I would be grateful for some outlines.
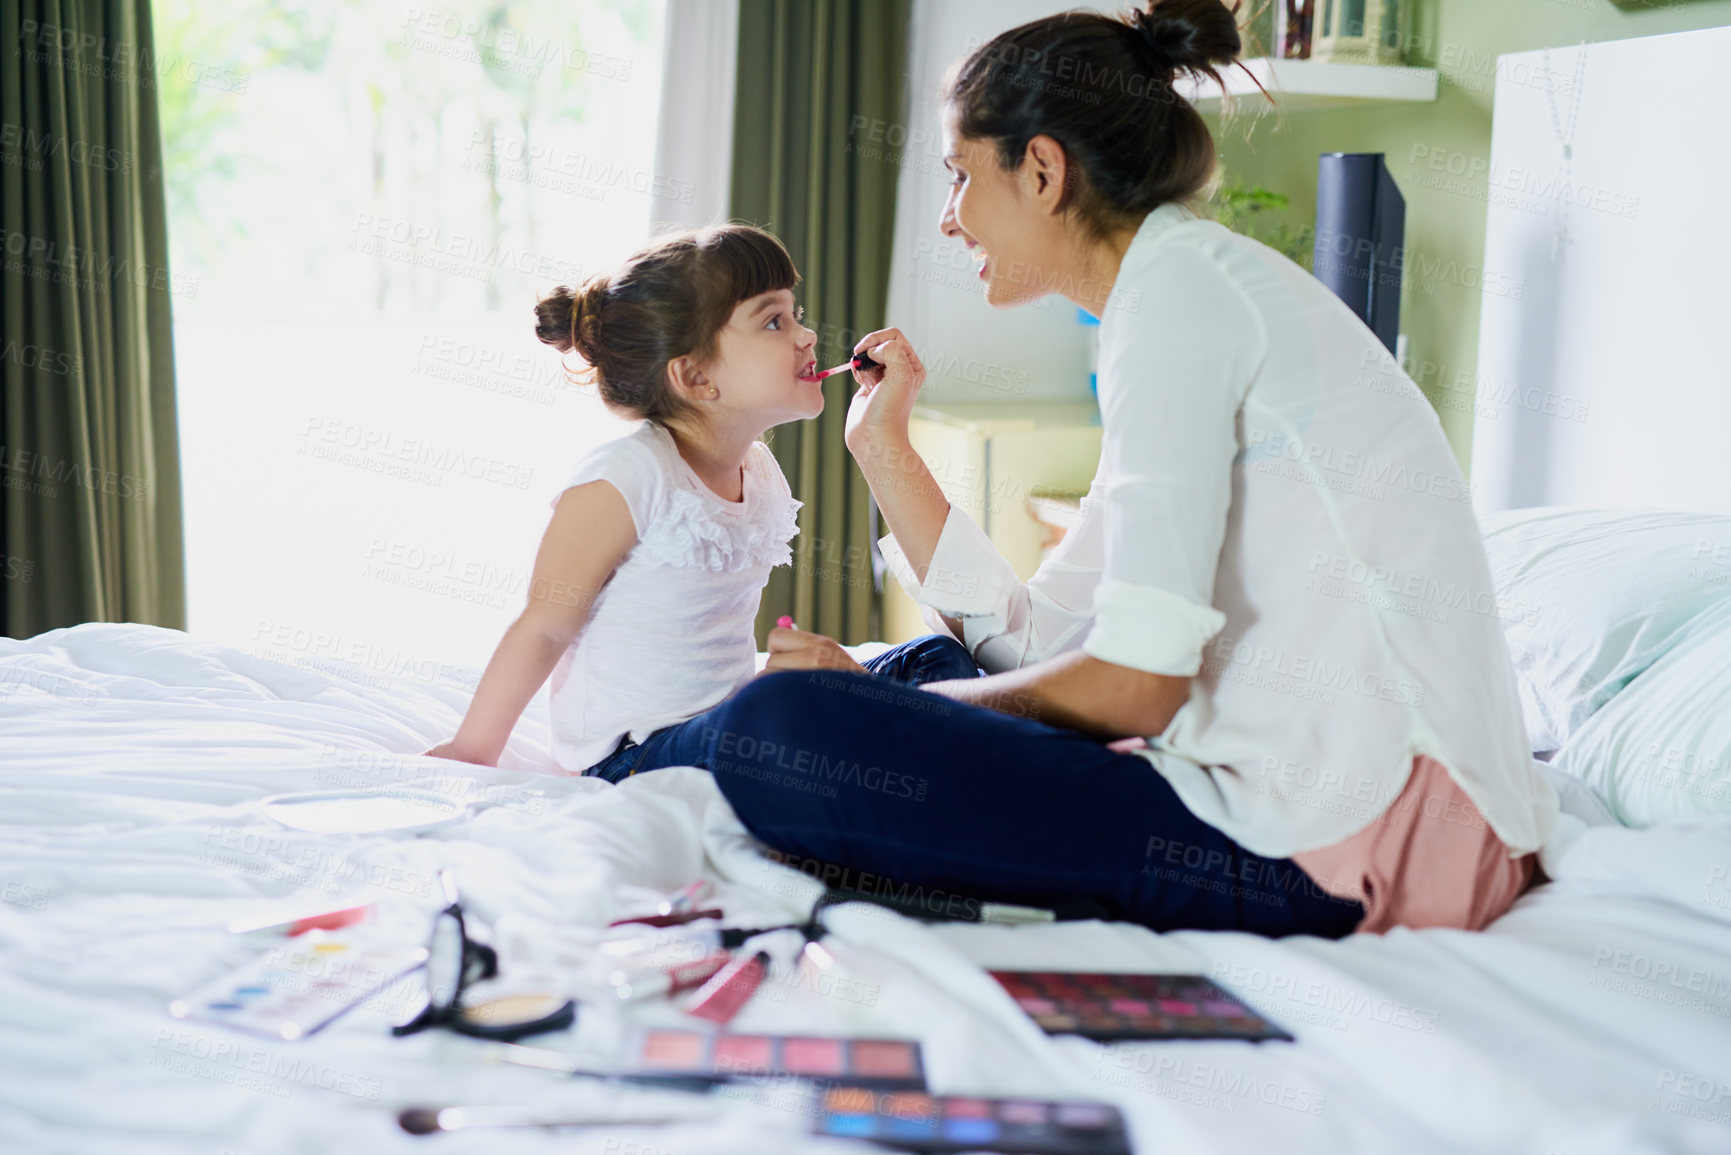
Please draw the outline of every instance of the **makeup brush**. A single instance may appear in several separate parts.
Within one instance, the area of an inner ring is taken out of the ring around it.
[[[585,1070],[567,1054],[549,1049],[524,1046],[520,1044],[502,1043],[484,1055],[488,1061],[499,1061],[542,1070],[569,1077],[602,1081],[620,1085],[703,1094],[713,1089],[718,1080],[714,1078],[668,1072],[621,1073]]]
[[[483,1128],[583,1126],[611,1126],[666,1123],[671,1121],[666,1108],[613,1113],[606,1116],[583,1119],[561,1119],[515,1106],[463,1106],[459,1107],[411,1107],[398,1112],[399,1126],[410,1135],[427,1135]]]
[[[857,354],[849,361],[840,365],[816,373],[804,379],[811,381],[821,380],[838,373],[855,369],[864,371],[883,367],[867,354],[862,352]]]

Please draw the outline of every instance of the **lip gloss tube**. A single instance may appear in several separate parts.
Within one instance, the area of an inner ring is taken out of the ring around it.
[[[768,952],[760,950],[748,959],[736,959],[711,977],[695,994],[685,1009],[693,1015],[724,1026],[732,1019],[755,992],[767,974],[771,958]]]
[[[702,985],[735,960],[730,952],[719,951],[692,962],[682,963],[663,969],[622,970],[613,972],[609,977],[615,996],[623,1002],[634,1002],[673,994]]]

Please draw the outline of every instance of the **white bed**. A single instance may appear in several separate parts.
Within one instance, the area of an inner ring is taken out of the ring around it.
[[[455,867],[470,903],[495,924],[506,974],[572,976],[606,920],[696,876],[717,880],[730,913],[744,921],[804,912],[817,884],[760,856],[702,771],[661,771],[620,787],[546,774],[545,733],[525,722],[501,771],[452,774],[452,764],[412,756],[455,725],[462,691],[407,682],[381,687],[367,670],[307,672],[143,626],[90,625],[0,645],[0,807],[9,828],[0,849],[0,1150],[222,1153],[500,1149],[498,1132],[415,1140],[396,1129],[394,1109],[420,1103],[558,1103],[591,1113],[646,1099],[481,1060],[487,1045],[453,1036],[390,1039],[383,1014],[361,1009],[300,1044],[269,1044],[166,1016],[167,1002],[258,948],[228,939],[225,921],[272,898],[372,897],[418,928],[434,870]],[[850,980],[827,995],[808,985],[774,983],[735,1022],[737,1029],[911,1035],[925,1041],[932,1086],[943,1091],[1109,1099],[1129,1114],[1139,1151],[1569,1152],[1726,1151],[1731,1130],[1731,888],[1710,882],[1731,859],[1731,824],[1647,829],[1576,826],[1544,856],[1553,882],[1529,894],[1487,932],[1405,931],[1333,942],[1213,933],[1155,934],[1122,924],[1076,923],[1039,928],[931,927],[858,906],[836,911],[833,949]],[[1214,975],[1297,1035],[1297,1043],[1096,1044],[1042,1036],[974,964],[1079,965],[1199,971]],[[510,1149],[677,1153],[816,1150],[795,1111],[659,1093],[669,1112],[723,1111],[724,1118],[664,1127],[509,1133]],[[464,820],[415,835],[321,836],[284,831],[254,806],[275,791],[419,782],[478,801]]]
[[[587,992],[599,927],[700,876],[715,881],[728,914],[744,924],[806,913],[818,884],[761,856],[701,770],[666,770],[616,786],[548,774],[547,736],[533,707],[496,772],[415,756],[454,730],[466,691],[332,663],[304,670],[143,626],[87,625],[0,647],[0,1151],[107,1153],[562,1150],[658,1155],[870,1149],[810,1141],[786,1098],[761,1104],[615,1089],[483,1061],[486,1045],[440,1032],[391,1039],[385,1009],[357,1011],[300,1043],[266,1044],[166,1015],[169,1002],[259,948],[228,937],[225,923],[269,900],[359,895],[376,901],[386,924],[423,934],[436,869],[454,868],[473,911],[493,924],[505,974]],[[1550,878],[1483,933],[1406,930],[1333,942],[1075,923],[1029,928],[931,927],[857,905],[837,910],[830,944],[847,981],[829,988],[778,978],[745,1008],[736,1029],[919,1037],[937,1092],[1107,1099],[1127,1112],[1138,1152],[1420,1153],[1445,1151],[1569,1155],[1731,1151],[1731,819],[1702,819],[1633,830],[1600,820],[1577,798],[1541,861]],[[1096,1044],[1042,1036],[985,974],[980,964],[1205,972],[1295,1034],[1293,1043]],[[417,784],[475,801],[462,820],[420,833],[361,837],[289,833],[258,811],[259,800],[282,791]],[[527,1104],[603,1120],[591,1129],[408,1137],[393,1119],[406,1104]],[[619,1023],[587,1009],[574,1039],[550,1041],[596,1058]],[[643,1106],[686,1120],[650,1128],[605,1123],[608,1113]],[[1680,416],[1669,458],[1718,436]],[[1658,114],[1708,116],[1713,102],[1666,99]],[[1518,457],[1523,443],[1513,435],[1485,445]]]

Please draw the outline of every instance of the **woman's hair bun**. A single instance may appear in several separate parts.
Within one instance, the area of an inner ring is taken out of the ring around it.
[[[1184,71],[1211,75],[1215,68],[1230,65],[1238,59],[1242,45],[1235,14],[1222,0],[1149,0],[1146,6],[1132,11],[1127,21],[1141,36],[1167,69],[1173,73]]]
[[[537,338],[564,353],[575,351],[588,364],[594,365],[600,299],[607,287],[607,279],[603,276],[592,280],[579,291],[568,285],[560,285],[535,305]]]

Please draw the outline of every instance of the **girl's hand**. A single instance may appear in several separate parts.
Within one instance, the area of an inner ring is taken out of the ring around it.
[[[454,740],[436,746],[426,751],[423,756],[442,758],[457,761],[467,762],[472,764],[492,766],[493,763],[460,748]]]
[[[868,673],[837,641],[822,635],[797,629],[777,626],[768,633],[768,661],[759,675],[788,670],[830,670],[843,672]]]
[[[923,363],[899,329],[892,328],[869,333],[855,345],[855,353],[866,352],[883,367],[878,369],[853,371],[860,386],[851,400],[844,427],[844,441],[851,451],[884,444],[896,445],[906,441],[911,410],[926,373]]]

